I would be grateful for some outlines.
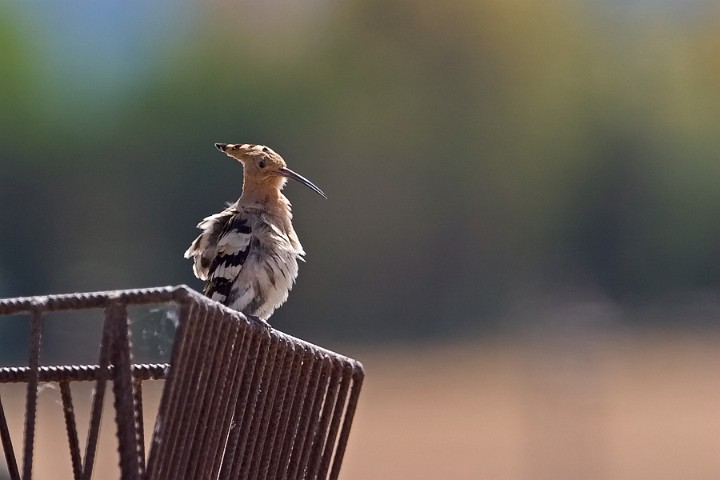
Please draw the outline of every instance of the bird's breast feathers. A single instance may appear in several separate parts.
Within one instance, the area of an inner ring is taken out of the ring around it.
[[[192,257],[194,261],[193,269],[197,277],[207,281],[204,291],[207,296],[232,308],[263,318],[267,317],[286,300],[298,272],[297,261],[304,253],[294,231],[285,232],[280,223],[252,209],[242,209],[234,205],[222,212],[205,218],[198,226],[203,231],[184,254],[186,258]]]

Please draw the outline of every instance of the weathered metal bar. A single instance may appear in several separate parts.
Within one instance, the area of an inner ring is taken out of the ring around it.
[[[227,331],[232,329],[213,307],[208,309],[208,320],[215,330],[211,336],[205,338],[209,342],[213,342],[213,337],[216,337],[214,348],[202,350],[200,361],[201,375],[207,382],[197,391],[198,400],[197,423],[194,428],[192,443],[187,446],[188,456],[188,463],[187,472],[183,472],[187,478],[209,478],[209,473],[206,469],[212,469],[212,465],[209,465],[207,452],[212,448],[206,435],[213,425],[217,415],[222,413],[217,411],[221,400],[223,388],[218,386],[224,383],[223,378],[227,373],[229,366],[227,362],[232,349],[233,334]],[[206,414],[212,412],[211,416]]]
[[[186,297],[191,290],[184,286],[165,287],[85,293],[80,293],[0,299],[0,315],[5,315],[23,313],[31,313],[34,308],[41,304],[43,312],[51,312],[65,310],[76,310],[98,308],[105,308],[113,301],[120,300],[127,304],[140,305],[178,301],[181,297]]]
[[[131,359],[129,329],[126,305],[120,302],[114,302],[107,307],[107,319],[110,323],[114,340],[112,345],[111,360],[114,367],[112,379],[113,383],[114,402],[117,431],[119,462],[122,478],[129,480],[139,480],[145,477],[145,465],[141,461],[140,451],[145,447],[139,444],[138,423],[136,416],[135,395],[133,381],[131,374]]]
[[[145,449],[144,420],[142,385],[142,381],[136,377],[133,376],[133,384],[134,400],[136,424],[138,440],[139,454],[141,465],[146,466]]]
[[[20,480],[20,475],[14,451],[2,401],[0,399],[0,438],[2,442],[6,463],[11,480]]]
[[[232,385],[235,380],[235,372],[238,365],[239,351],[242,345],[242,333],[236,323],[223,316],[219,309],[212,309],[212,321],[218,323],[225,338],[221,348],[216,349],[211,367],[211,372],[215,372],[214,379],[211,387],[205,396],[203,409],[213,411],[214,415],[210,416],[201,426],[193,455],[194,468],[191,472],[192,478],[213,478],[213,471],[216,477],[220,467],[220,458],[207,452],[223,451],[227,437],[219,436],[222,430],[221,421],[231,420],[232,410],[229,398],[232,394]]]
[[[331,360],[332,368],[331,379],[338,379],[338,381],[329,381],[327,390],[324,397],[320,417],[317,423],[317,428],[312,438],[313,440],[307,466],[306,478],[316,478],[322,461],[323,451],[327,448],[328,430],[333,414],[335,414],[335,405],[337,401],[340,387],[343,381],[342,372],[342,365]]]
[[[112,330],[108,316],[106,314],[100,348],[98,366],[98,372],[94,389],[91,410],[90,422],[86,445],[83,468],[83,480],[91,480],[97,447],[103,403],[107,381],[110,373],[110,355],[113,341],[112,334]]]
[[[299,372],[300,389],[293,402],[293,408],[290,415],[290,423],[283,443],[281,460],[277,478],[288,478],[288,472],[298,434],[301,428],[301,424],[309,420],[309,411],[312,399],[311,393],[316,387],[320,376],[321,364],[315,361],[313,353],[311,349],[305,348],[303,352],[303,364],[304,368]],[[308,412],[305,411],[307,405]]]
[[[229,386],[228,394],[226,395],[220,411],[222,413],[217,416],[211,444],[217,446],[214,454],[208,455],[208,460],[212,467],[210,474],[210,478],[216,479],[219,475],[231,425],[234,413],[234,406],[240,393],[240,388],[243,383],[237,380],[243,377],[246,371],[248,351],[250,346],[251,336],[246,329],[237,328],[232,331],[237,330],[236,344],[233,350],[233,356],[228,360],[232,368],[228,370],[228,377],[226,380]]]
[[[65,381],[59,381],[67,434],[73,472],[73,479],[78,480],[82,479],[82,460],[80,450],[71,392],[69,382]]]
[[[351,394],[346,405],[342,429],[339,437],[333,461],[333,465],[328,479],[335,480],[338,478],[341,465],[343,459],[356,409],[364,376],[364,371],[360,362],[348,359],[352,363],[353,368]]]
[[[344,414],[344,410],[347,400],[352,381],[352,367],[345,362],[343,362],[342,370],[341,385],[339,389],[334,411],[328,433],[324,452],[321,459],[317,478],[327,478],[328,472],[336,447],[339,428]]]
[[[106,382],[112,381],[118,440],[119,462],[123,479],[173,480],[178,479],[337,479],[364,375],[360,363],[283,333],[226,308],[183,286],[163,288],[21,298],[0,300],[0,315],[28,315],[32,321],[28,366],[0,368],[0,383],[28,383],[25,452],[23,473],[28,480],[32,472],[32,447],[37,407],[37,385],[41,382],[59,382],[74,477],[90,480],[95,461]],[[97,365],[78,366],[39,366],[42,315],[50,311],[105,308],[106,314]],[[177,307],[178,323],[170,364],[134,365],[132,359],[126,305],[171,304]],[[95,381],[84,461],[80,453],[70,384],[74,381]],[[146,465],[144,452],[142,380],[166,378]],[[20,479],[9,431],[0,402],[0,436],[11,479]]]
[[[241,435],[243,431],[242,428],[243,421],[246,417],[245,410],[248,404],[253,383],[259,375],[257,366],[261,349],[265,344],[266,337],[258,335],[254,332],[250,330],[249,335],[251,341],[244,374],[240,381],[240,392],[237,397],[236,403],[233,405],[234,415],[234,420],[230,426],[228,438],[226,446],[226,453],[224,456],[220,473],[220,478],[224,480],[228,480],[236,477],[231,476],[234,463],[238,458],[237,453]]]
[[[25,417],[25,427],[23,465],[23,480],[30,480],[32,476],[33,456],[36,418],[37,412],[38,378],[39,361],[42,333],[42,311],[36,308],[32,313],[30,335],[29,356],[28,363],[30,372],[27,389]]]
[[[180,374],[175,380],[180,382],[181,393],[179,397],[179,403],[175,407],[179,415],[178,424],[174,434],[162,440],[172,446],[172,455],[168,455],[169,464],[167,476],[161,477],[170,479],[184,478],[190,456],[188,451],[191,446],[200,413],[200,395],[207,381],[207,376],[202,374],[202,361],[204,353],[209,346],[211,336],[217,336],[217,330],[212,329],[220,327],[208,321],[208,305],[204,303],[198,306],[197,314],[199,321],[196,330],[192,332],[194,341],[188,345],[190,349],[190,361],[186,370],[179,372]]]
[[[181,388],[182,378],[175,380],[177,376],[176,372],[183,372],[188,362],[192,361],[191,356],[181,354],[192,343],[192,336],[196,329],[196,325],[199,321],[199,316],[195,313],[197,305],[193,303],[187,302],[180,305],[179,319],[180,321],[173,346],[172,358],[175,368],[168,370],[165,390],[162,396],[156,420],[156,431],[151,441],[151,446],[147,469],[149,478],[156,479],[165,478],[171,457],[165,452],[172,448],[172,440],[179,426],[178,417],[183,414],[176,406],[184,393]]]
[[[52,382],[57,383],[61,382],[84,381],[96,381],[99,370],[99,365],[64,365],[62,366],[40,366],[38,372],[38,382],[43,383]],[[158,364],[132,364],[131,369],[132,377],[138,380],[157,380],[164,379],[170,364],[164,363]],[[28,383],[31,372],[29,367],[2,367],[0,370],[0,383]],[[112,375],[114,367],[109,365],[108,372]]]
[[[271,389],[277,365],[276,360],[280,347],[280,341],[277,337],[271,336],[269,348],[267,349],[266,364],[261,381],[253,402],[254,409],[250,425],[248,427],[248,433],[243,450],[242,461],[240,463],[239,478],[247,478],[252,479],[256,477],[257,471],[252,471],[252,460],[260,438],[260,432],[264,424],[265,413],[269,410],[268,394]]]
[[[315,438],[317,432],[319,415],[322,408],[330,377],[331,365],[328,359],[324,356],[318,359],[321,364],[321,373],[316,388],[311,392],[312,398],[310,413],[306,417],[308,421],[304,424],[303,428],[299,433],[299,437],[293,452],[292,468],[290,478],[296,478],[301,479],[305,478],[305,470],[309,460],[312,444]]]
[[[294,422],[294,427],[290,428],[291,420],[297,417],[291,416],[292,412],[300,410],[293,410],[297,405],[301,404],[301,398],[297,398],[305,393],[298,394],[298,385],[300,385],[300,373],[303,366],[304,357],[307,353],[305,345],[293,345],[295,351],[292,368],[288,378],[288,382],[287,389],[279,417],[276,435],[277,441],[273,449],[267,473],[263,473],[263,478],[277,478],[277,472],[283,468],[281,464],[288,464],[283,461],[285,452],[289,451],[292,441],[294,433],[297,427],[297,421]],[[309,381],[309,376],[305,378]]]
[[[294,371],[296,374],[296,360],[298,357],[295,345],[287,341],[285,347],[287,351],[280,370],[280,375],[275,385],[274,400],[271,414],[264,421],[267,426],[263,431],[265,436],[265,440],[261,447],[262,455],[257,455],[255,459],[259,462],[258,471],[258,478],[263,479],[268,478],[269,469],[272,462],[273,456],[278,454],[280,449],[282,439],[282,435],[278,435],[279,431],[284,430],[281,424],[288,391],[292,387],[291,376]]]
[[[225,458],[230,461],[231,468],[225,477],[220,477],[231,479],[240,478],[240,474],[249,444],[255,440],[251,438],[250,433],[258,408],[258,392],[260,392],[266,374],[270,347],[271,337],[262,335],[261,340],[260,347],[258,351],[258,358],[252,373],[252,381],[244,400],[242,404],[238,403],[235,416],[237,428],[234,432],[238,439],[235,443],[235,447],[230,456]]]

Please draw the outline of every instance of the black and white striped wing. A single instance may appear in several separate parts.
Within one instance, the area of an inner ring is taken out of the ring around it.
[[[222,303],[226,303],[234,282],[241,270],[250,250],[252,235],[248,220],[242,213],[235,210],[227,210],[218,214],[208,217],[197,226],[204,231],[193,243],[185,254],[186,258],[194,257],[194,271],[197,277],[206,281],[203,293],[212,299]]]

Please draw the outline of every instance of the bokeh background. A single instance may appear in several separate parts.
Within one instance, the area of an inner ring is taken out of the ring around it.
[[[397,0],[186,2],[40,0],[0,4],[0,297],[180,284],[201,288],[182,254],[197,233],[196,222],[238,198],[242,168],[213,149],[213,142],[268,144],[328,194],[327,202],[296,183],[288,186],[298,232],[308,253],[290,301],[272,317],[274,327],[362,360],[368,376],[345,461],[344,479],[707,479],[720,477],[720,388],[715,373],[720,362],[720,6],[710,0]],[[4,323],[0,343],[6,361],[24,351],[21,326]],[[78,332],[56,329],[46,342],[61,357],[78,349]]]

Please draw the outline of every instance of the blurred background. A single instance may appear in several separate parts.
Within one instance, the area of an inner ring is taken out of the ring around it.
[[[0,297],[182,284],[201,289],[182,253],[197,234],[196,222],[240,196],[242,169],[212,147],[214,142],[268,144],[328,194],[327,202],[296,183],[285,189],[294,206],[296,228],[308,254],[288,303],[271,318],[276,328],[362,360],[368,375],[343,468],[343,479],[712,479],[720,477],[720,387],[715,374],[720,364],[720,160],[720,6],[708,0],[466,0],[173,2],[43,0],[0,5]],[[23,326],[5,322],[0,340],[4,361],[25,351]],[[45,341],[62,358],[78,348],[77,332],[57,329]],[[50,406],[59,393],[47,391]]]

